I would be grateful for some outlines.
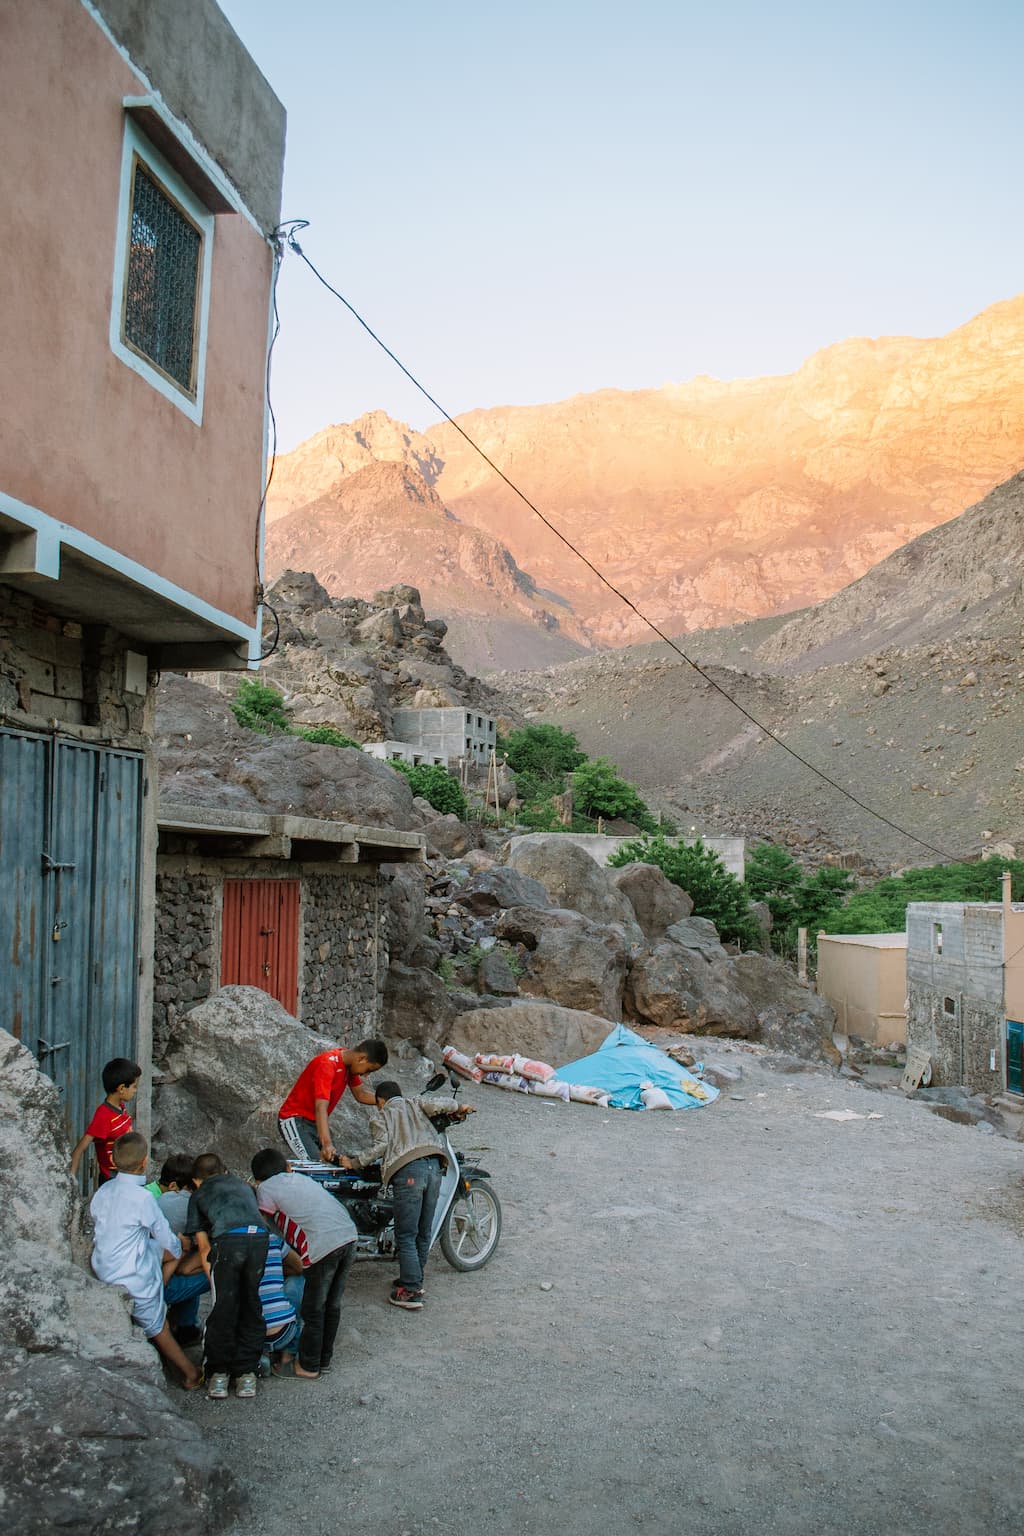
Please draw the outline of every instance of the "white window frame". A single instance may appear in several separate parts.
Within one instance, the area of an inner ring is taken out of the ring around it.
[[[110,321],[110,346],[114,354],[196,424],[202,426],[204,401],[209,303],[215,220],[213,215],[129,117],[125,117]],[[131,216],[134,170],[136,159],[201,232],[201,249],[198,276],[199,287],[194,353],[195,394],[190,393],[125,340],[123,333],[123,317],[131,238]]]

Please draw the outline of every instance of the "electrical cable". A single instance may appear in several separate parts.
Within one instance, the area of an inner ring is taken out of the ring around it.
[[[770,740],[830,787],[873,818],[914,843],[946,861],[954,862],[954,856],[909,831],[862,800],[784,741],[777,733],[761,722],[694,660],[599,569],[530,499],[490,457],[405,365],[348,300],[328,281],[304,252],[296,237],[297,230],[308,227],[308,221],[298,220],[280,228],[280,233],[289,247],[305,264],[321,284],[344,306],[363,329],[415,387],[505,484],[529,509],[589,570],[655,634],[675,652],[706,682]]]

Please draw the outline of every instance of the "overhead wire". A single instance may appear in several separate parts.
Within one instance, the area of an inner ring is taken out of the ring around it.
[[[560,541],[580,561],[661,640],[767,738],[819,779],[871,817],[908,840],[947,861],[954,861],[954,856],[904,827],[867,803],[803,755],[755,716],[638,607],[635,602],[611,581],[589,557],[546,515],[467,432],[374,330],[355,307],[319,270],[302,248],[297,238],[298,231],[309,226],[307,220],[296,220],[280,226],[275,232],[329,293],[333,295],[419,392],[459,434],[468,445],[499,478]]]

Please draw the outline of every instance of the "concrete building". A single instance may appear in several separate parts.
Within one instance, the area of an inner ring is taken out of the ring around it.
[[[496,745],[496,721],[483,713],[459,706],[442,708],[399,708],[393,711],[393,726],[399,741],[436,755],[453,766],[461,758],[472,764],[486,766]]]
[[[415,766],[420,765],[448,767],[448,759],[442,754],[411,745],[406,742],[388,739],[382,742],[365,742],[362,747],[363,752],[383,762],[403,762]]]
[[[962,1084],[971,1092],[1024,1094],[1021,1053],[1024,1030],[1024,906],[1010,901],[1010,876],[1005,875],[1002,903],[913,903],[907,907],[907,1045],[928,1051],[932,1064],[932,1082],[936,1085]]]
[[[0,991],[0,1024],[25,1042],[61,1087],[76,1134],[101,1091],[98,1071],[107,1058],[124,1053],[149,1066],[156,837],[154,768],[149,753],[151,687],[158,668],[243,668],[259,653],[267,350],[284,146],[284,110],[212,0],[36,0],[4,6],[0,52],[0,194],[16,232],[6,249],[0,419],[0,821],[0,945],[7,983]]]
[[[158,819],[153,1030],[155,1056],[160,1060],[175,1017],[226,984],[260,986],[311,1028],[333,1037],[373,1035],[377,1029],[388,958],[380,863],[423,862],[424,840],[422,834],[301,817],[213,811],[189,805],[162,803]]]
[[[906,1041],[906,933],[857,935],[819,935],[817,943],[817,991],[834,1007],[838,1031],[881,1045]]]

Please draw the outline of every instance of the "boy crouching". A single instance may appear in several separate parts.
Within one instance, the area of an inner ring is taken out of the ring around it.
[[[204,1352],[208,1398],[226,1399],[230,1380],[234,1376],[238,1398],[253,1398],[256,1394],[256,1375],[266,1336],[259,1291],[268,1249],[268,1229],[258,1210],[254,1190],[245,1181],[228,1173],[219,1155],[207,1152],[196,1159],[191,1173],[197,1189],[191,1196],[183,1235],[195,1236],[209,1275],[214,1302],[206,1323]]]

